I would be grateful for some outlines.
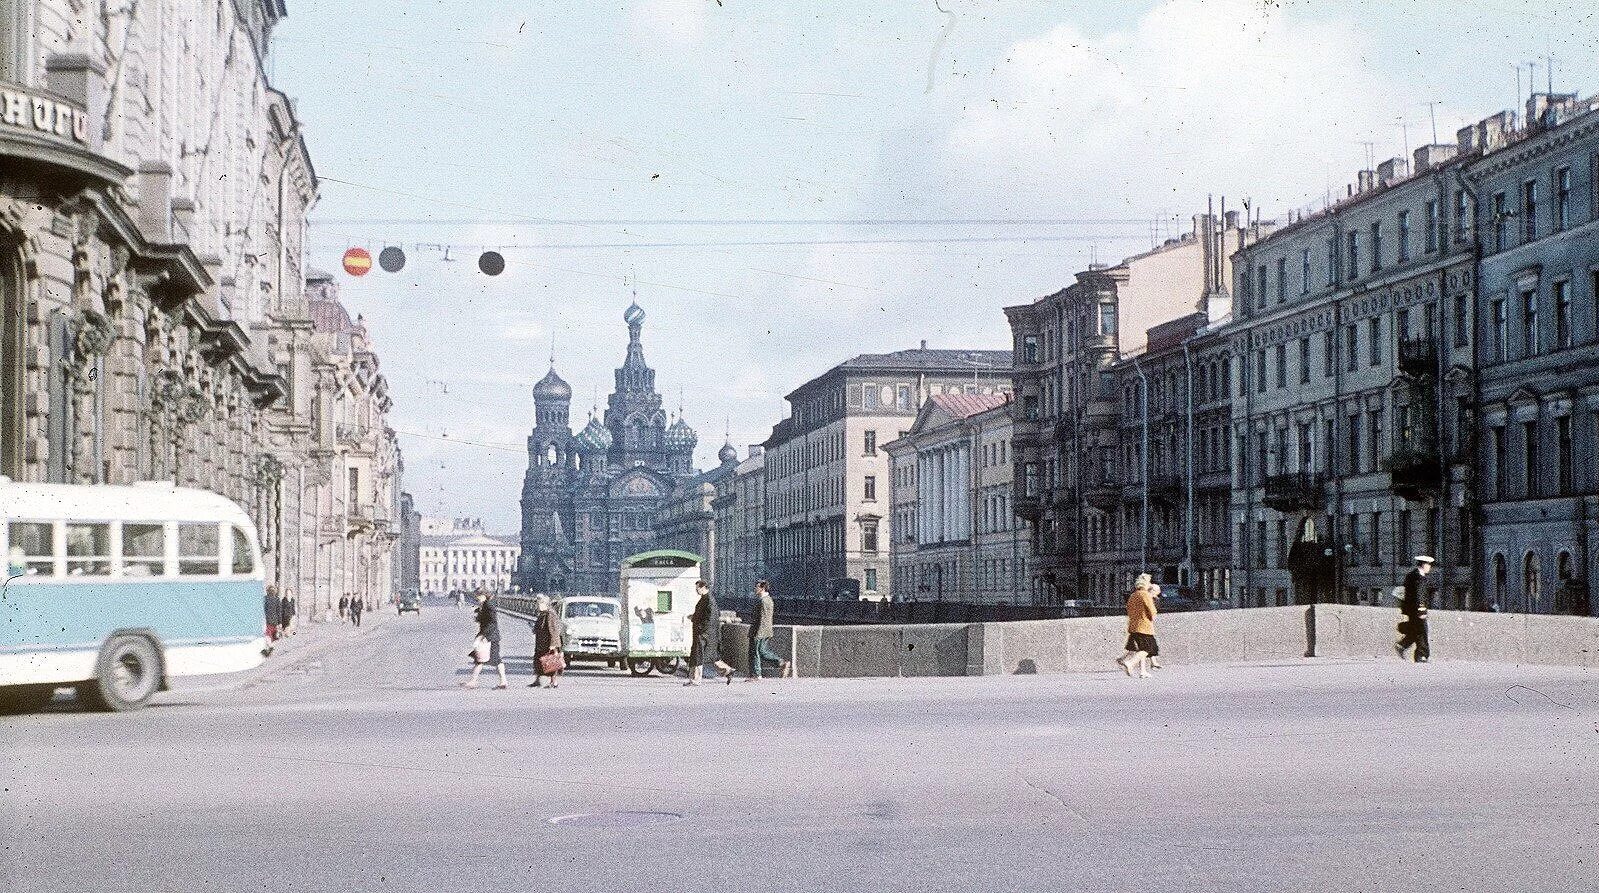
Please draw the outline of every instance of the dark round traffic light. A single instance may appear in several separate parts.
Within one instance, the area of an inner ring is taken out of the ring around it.
[[[397,246],[388,246],[381,251],[378,257],[379,266],[386,272],[393,273],[400,271],[406,264],[406,256],[403,250]]]
[[[504,257],[496,251],[485,251],[479,256],[478,265],[481,272],[490,276],[496,276],[502,273],[505,267]]]

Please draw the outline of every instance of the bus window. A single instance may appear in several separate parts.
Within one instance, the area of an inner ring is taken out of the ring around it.
[[[53,524],[49,522],[22,521],[9,523],[10,563],[19,567],[14,573],[30,576],[54,576]]]
[[[122,551],[124,574],[128,576],[157,576],[164,574],[165,534],[164,525],[148,523],[123,523]]]
[[[220,573],[218,524],[178,524],[179,574],[184,575],[216,575]]]
[[[109,576],[111,566],[110,525],[106,523],[67,523],[66,531],[67,572],[69,576]]]
[[[232,573],[236,575],[249,575],[256,571],[254,553],[247,536],[240,528],[230,526],[232,537]]]

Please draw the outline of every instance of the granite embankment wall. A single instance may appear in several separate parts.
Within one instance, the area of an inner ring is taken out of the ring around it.
[[[1125,619],[1116,616],[1005,622],[846,626],[778,626],[772,650],[794,662],[799,675],[827,677],[948,676],[1077,672],[1110,669],[1125,640]],[[1157,633],[1164,663],[1227,663],[1313,657],[1364,657],[1397,659],[1393,647],[1399,615],[1394,609],[1336,605],[1317,605],[1165,614],[1157,619]],[[1599,667],[1599,618],[1434,611],[1430,615],[1430,639],[1434,658]],[[721,642],[723,658],[743,670],[748,662],[748,626],[724,624]]]

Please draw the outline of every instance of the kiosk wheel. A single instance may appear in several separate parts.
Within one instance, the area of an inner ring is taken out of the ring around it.
[[[656,671],[663,675],[675,675],[678,669],[679,663],[679,658],[656,658],[653,663]]]
[[[627,667],[630,673],[636,677],[645,677],[651,675],[656,669],[656,662],[648,658],[629,658],[627,661]]]

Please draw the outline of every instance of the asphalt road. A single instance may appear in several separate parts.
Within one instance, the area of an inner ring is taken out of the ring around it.
[[[593,891],[1004,890],[1271,891],[1596,890],[1599,881],[1599,676],[1579,670],[1437,663],[1307,661],[1235,667],[1172,667],[1142,682],[1112,672],[1076,676],[895,680],[789,680],[684,688],[675,681],[579,667],[557,691],[528,688],[530,662],[515,660],[512,690],[461,690],[470,614],[430,604],[422,617],[393,618],[340,647],[230,690],[181,689],[136,714],[89,714],[63,703],[42,714],[0,720],[0,891]],[[505,622],[508,655],[526,655],[532,636],[521,623]]]

